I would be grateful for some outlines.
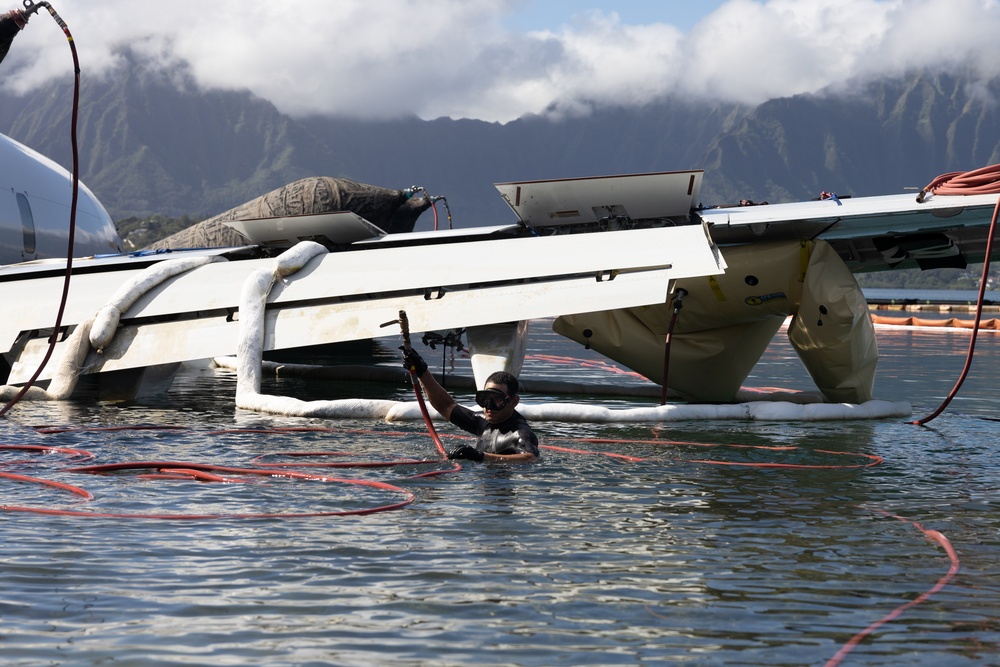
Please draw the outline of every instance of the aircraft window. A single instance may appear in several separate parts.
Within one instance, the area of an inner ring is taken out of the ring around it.
[[[17,192],[16,196],[21,218],[23,234],[23,254],[26,256],[34,256],[36,252],[36,244],[35,227],[29,201],[25,195]]]

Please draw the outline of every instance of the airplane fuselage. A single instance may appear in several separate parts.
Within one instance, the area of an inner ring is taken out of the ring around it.
[[[0,135],[0,265],[40,259],[66,257],[72,198],[72,182],[70,174],[55,162],[4,135]],[[122,243],[112,219],[91,191],[81,184],[79,189],[73,257],[122,252]]]

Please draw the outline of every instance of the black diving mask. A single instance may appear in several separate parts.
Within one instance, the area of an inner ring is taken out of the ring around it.
[[[496,411],[500,411],[506,407],[511,398],[501,390],[492,388],[477,391],[475,396],[476,402],[480,407]]]

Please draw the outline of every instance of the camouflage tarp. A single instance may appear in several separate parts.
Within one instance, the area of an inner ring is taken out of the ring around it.
[[[405,191],[384,188],[333,177],[311,177],[298,180],[151,244],[148,249],[164,249],[241,246],[250,244],[249,239],[222,223],[229,221],[325,213],[339,211],[351,211],[389,233],[411,232],[418,216],[431,205],[426,197],[409,197]]]

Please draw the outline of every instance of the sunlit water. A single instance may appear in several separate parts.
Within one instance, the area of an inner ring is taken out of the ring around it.
[[[922,531],[938,530],[953,545],[962,569],[943,589],[879,627],[844,659],[844,665],[1000,665],[1000,445],[999,334],[981,335],[969,379],[944,415],[922,428],[897,420],[812,423],[730,422],[629,425],[535,424],[544,444],[638,457],[641,461],[548,450],[538,464],[508,467],[470,464],[449,475],[413,478],[443,465],[303,471],[391,483],[416,496],[404,509],[357,516],[187,520],[100,518],[1,512],[4,586],[0,590],[0,665],[621,665],[667,663],[699,665],[824,665],[857,633],[928,591],[949,571],[950,557]],[[131,404],[19,404],[0,425],[3,443],[79,448],[95,453],[94,463],[182,461],[246,467],[288,451],[347,452],[353,460],[382,461],[395,457],[436,458],[424,425],[272,418],[233,409],[234,377],[221,371],[189,370],[162,396]],[[257,514],[355,510],[399,502],[401,493],[334,482],[266,478],[228,484],[140,477],[134,472],[100,476],[64,472],[69,455],[0,450],[4,470],[84,487],[96,497],[88,502],[62,490],[0,478],[2,504],[135,514]],[[916,419],[933,411],[956,382],[968,349],[969,333],[881,330],[877,398],[911,401]],[[600,383],[637,383],[640,379],[551,357],[597,358],[534,323],[535,341],[523,375]],[[297,379],[269,380],[263,391],[316,399],[358,395],[412,399],[408,386],[360,385]],[[810,389],[811,383],[781,335],[750,377],[748,385]],[[174,425],[182,430],[72,431],[40,435],[32,426]],[[218,431],[294,426],[330,427],[330,431],[262,434]],[[827,468],[762,468],[725,463],[786,463]],[[378,349],[385,364],[395,364],[392,340]],[[609,405],[648,405],[648,399],[604,399]],[[458,442],[454,427],[439,425],[447,444]],[[654,440],[716,444],[710,448],[649,442]],[[584,400],[530,395],[523,400]],[[871,468],[863,454],[885,457]]]

